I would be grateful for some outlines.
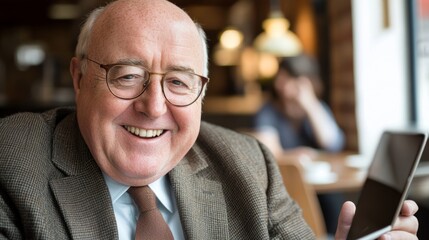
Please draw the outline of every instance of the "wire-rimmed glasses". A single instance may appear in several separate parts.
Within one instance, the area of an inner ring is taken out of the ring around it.
[[[106,71],[106,82],[109,90],[115,97],[126,100],[135,99],[145,92],[151,81],[151,75],[162,75],[161,85],[163,94],[166,100],[173,105],[179,107],[183,107],[188,106],[195,102],[201,94],[209,79],[189,71],[185,71],[175,70],[162,73],[151,72],[142,66],[141,65],[123,64],[102,64],[87,57],[86,59],[98,65]]]

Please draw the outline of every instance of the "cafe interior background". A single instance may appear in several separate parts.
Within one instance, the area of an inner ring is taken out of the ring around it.
[[[266,88],[276,71],[277,58],[303,51],[316,57],[320,64],[325,87],[324,100],[329,104],[340,126],[346,134],[346,150],[364,155],[371,155],[382,131],[386,129],[396,129],[417,128],[426,131],[429,126],[429,0],[269,0],[172,0],[203,26],[207,33],[210,58],[210,82],[203,109],[203,119],[234,129],[245,129],[250,127],[250,119],[264,101],[267,93]],[[0,10],[0,117],[19,111],[41,111],[57,106],[73,104],[74,97],[68,66],[73,53],[80,24],[89,10],[106,2],[102,0],[3,0]]]

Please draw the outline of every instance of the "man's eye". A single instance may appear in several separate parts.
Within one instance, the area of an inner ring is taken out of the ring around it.
[[[121,77],[118,78],[119,80],[130,81],[134,80],[139,78],[140,76],[133,74],[128,74],[130,75],[125,75]]]
[[[120,86],[126,87],[129,86],[134,86],[138,84],[142,81],[142,77],[140,75],[130,74],[129,75],[125,75],[121,76],[111,79],[111,84],[112,84],[119,87]]]
[[[188,89],[190,86],[188,82],[186,81],[181,80],[177,78],[171,78],[166,81],[166,82],[169,88],[178,89]]]
[[[170,83],[176,86],[181,86],[185,87],[186,85],[183,81],[179,80],[176,79],[176,80],[169,81],[172,82]]]

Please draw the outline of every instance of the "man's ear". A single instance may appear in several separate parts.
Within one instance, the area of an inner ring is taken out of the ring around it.
[[[78,58],[74,57],[71,59],[70,66],[70,73],[72,78],[75,94],[78,94],[80,90],[80,83],[82,78],[82,74],[81,70],[80,61]]]

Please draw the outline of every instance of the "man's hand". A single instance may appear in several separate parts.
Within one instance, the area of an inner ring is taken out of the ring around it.
[[[417,218],[413,215],[417,212],[418,208],[417,204],[411,200],[406,200],[403,205],[400,214],[398,218],[395,222],[393,229],[389,232],[383,235],[379,238],[380,240],[401,239],[418,239],[416,235],[418,228],[419,224]],[[353,203],[348,201],[344,203],[339,217],[337,231],[335,237],[336,240],[341,240],[346,239],[349,230],[351,225],[352,221],[356,208]]]
[[[401,210],[400,215],[397,220],[396,220],[392,231],[387,233],[380,237],[380,240],[401,239],[418,239],[416,235],[419,226],[418,219],[413,215],[418,211],[418,207],[415,202],[410,200],[406,200],[403,205]]]
[[[356,208],[353,202],[348,201],[343,204],[338,221],[337,232],[336,230],[335,239],[337,240],[341,240],[346,239],[347,235],[349,231]]]

